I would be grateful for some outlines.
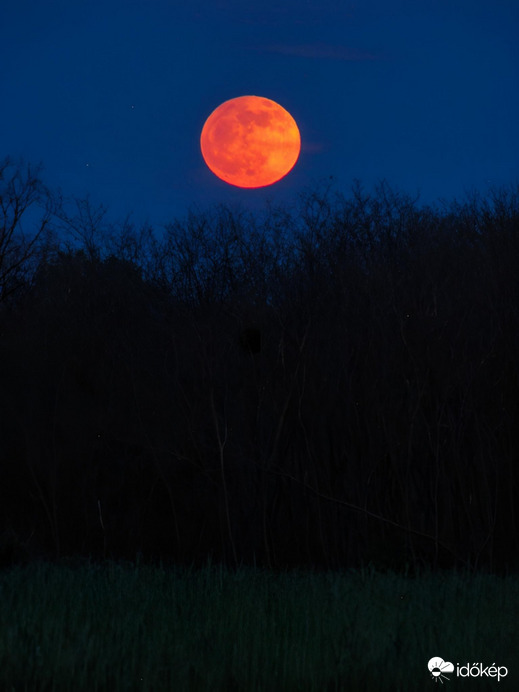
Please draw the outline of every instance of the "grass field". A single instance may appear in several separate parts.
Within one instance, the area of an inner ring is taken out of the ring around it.
[[[452,689],[519,690],[519,578],[453,573],[425,573],[417,578],[371,570],[331,573],[288,572],[274,573],[246,568],[232,572],[213,565],[197,571],[115,563],[99,564],[35,564],[0,572],[0,690],[5,691],[80,691],[243,690],[324,691],[339,690],[394,691],[438,689],[426,665],[434,655],[461,666],[476,663],[508,667],[507,677],[464,680],[451,673],[444,684]]]

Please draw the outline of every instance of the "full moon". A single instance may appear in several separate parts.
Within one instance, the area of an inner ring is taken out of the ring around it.
[[[270,185],[280,180],[292,170],[299,156],[301,142],[299,130],[293,117],[279,104],[267,98],[255,96],[241,96],[224,102],[209,115],[203,127],[200,140],[202,155],[209,169],[218,177],[229,184],[244,188],[256,188]]]

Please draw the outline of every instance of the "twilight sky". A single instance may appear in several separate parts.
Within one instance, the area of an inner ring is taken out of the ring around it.
[[[519,181],[519,2],[513,0],[271,0],[82,0],[19,0],[1,3],[0,158],[8,155],[44,165],[44,181],[52,187],[60,187],[65,195],[90,196],[118,218],[133,210],[135,220],[148,220],[158,225],[183,216],[191,207],[206,208],[221,202],[252,209],[263,208],[265,201],[291,203],[300,192],[333,175],[335,188],[346,193],[356,177],[368,188],[381,179],[429,203],[441,198],[463,197],[464,191]],[[296,119],[303,139],[300,159],[291,173],[274,186],[249,190],[232,187],[213,176],[201,157],[199,139],[204,120],[222,101],[245,94],[261,95],[279,102]]]

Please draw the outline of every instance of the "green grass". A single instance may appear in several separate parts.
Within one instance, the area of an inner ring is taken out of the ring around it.
[[[453,673],[446,685],[475,689],[519,690],[519,578],[451,573],[427,574],[414,578],[371,570],[316,574],[305,572],[274,573],[247,568],[233,572],[212,566],[199,570],[168,570],[142,565],[105,564],[59,565],[40,563],[0,572],[0,690],[17,691],[176,690],[269,690],[297,691],[360,690],[437,690],[427,669],[427,661],[435,655],[462,665],[468,661],[507,666],[510,674],[500,681],[458,680]]]

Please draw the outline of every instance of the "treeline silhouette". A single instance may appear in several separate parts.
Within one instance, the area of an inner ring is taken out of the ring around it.
[[[0,558],[5,563],[37,557],[91,556],[196,564],[208,562],[285,567],[341,568],[371,563],[379,568],[468,567],[503,572],[519,569],[519,187],[500,188],[429,208],[383,183],[368,193],[356,182],[347,196],[319,188],[302,196],[294,210],[270,207],[261,215],[219,207],[210,212],[194,212],[159,231],[145,225],[137,229],[129,219],[110,225],[103,209],[86,200],[65,201],[42,185],[39,171],[6,160],[0,170]]]

